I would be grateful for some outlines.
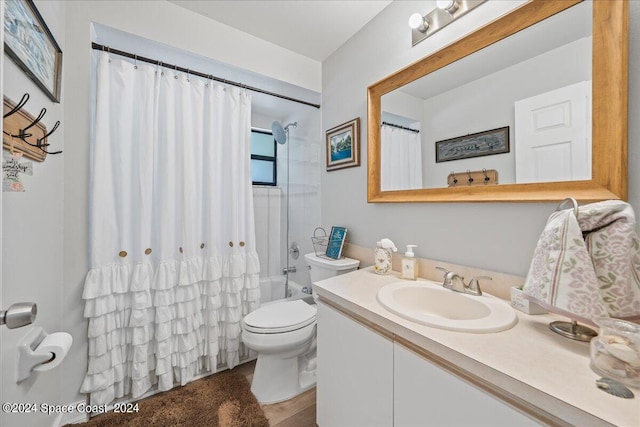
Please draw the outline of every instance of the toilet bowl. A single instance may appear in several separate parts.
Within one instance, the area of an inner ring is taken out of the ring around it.
[[[316,385],[316,306],[301,300],[292,300],[266,304],[245,316],[242,322],[242,340],[247,347],[257,352],[258,356],[252,381],[251,390],[259,402],[264,404],[281,402],[292,398]],[[324,259],[308,253],[305,257],[309,266],[312,283],[320,280],[357,269],[359,261],[346,258],[335,260]]]
[[[252,381],[251,390],[261,404],[275,403],[287,400],[307,390],[315,385],[315,347],[316,325],[316,307],[301,300],[279,302],[266,305],[245,316],[242,322],[242,340],[247,347],[259,353]]]

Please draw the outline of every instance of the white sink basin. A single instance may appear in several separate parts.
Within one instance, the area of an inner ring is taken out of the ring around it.
[[[488,333],[497,332],[509,329],[517,323],[517,317],[510,305],[503,301],[490,295],[474,296],[453,291],[427,281],[410,282],[402,281],[387,285],[380,289],[377,295],[377,299],[382,306],[393,313],[412,321],[437,328],[455,331],[477,333]]]

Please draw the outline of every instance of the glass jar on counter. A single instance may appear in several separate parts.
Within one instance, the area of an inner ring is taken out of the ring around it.
[[[599,335],[591,340],[590,347],[591,369],[602,376],[611,378],[632,387],[640,387],[640,325],[619,319],[602,317],[594,320],[600,328]]]

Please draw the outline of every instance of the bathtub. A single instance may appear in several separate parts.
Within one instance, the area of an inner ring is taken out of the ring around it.
[[[260,301],[261,305],[279,300],[284,300],[285,280],[287,276],[281,275],[283,276],[275,276],[263,278],[260,278],[260,282],[261,297]],[[301,293],[302,286],[290,279],[289,282],[289,289],[291,296],[289,299],[297,299],[301,297],[300,293]]]

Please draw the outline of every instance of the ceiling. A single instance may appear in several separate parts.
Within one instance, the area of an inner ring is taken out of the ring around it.
[[[175,4],[300,54],[321,62],[335,51],[389,4],[393,0],[219,0],[208,1],[200,0],[168,0]]]

